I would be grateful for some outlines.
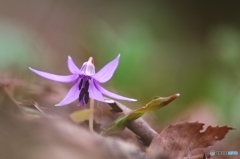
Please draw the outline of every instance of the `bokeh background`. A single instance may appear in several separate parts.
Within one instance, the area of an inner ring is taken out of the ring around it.
[[[132,108],[141,107],[155,96],[166,96],[176,93],[182,94],[178,99],[165,108],[145,116],[156,129],[160,130],[171,123],[183,121],[199,121],[211,125],[228,125],[238,129],[227,134],[226,140],[237,148],[240,140],[239,122],[240,118],[240,13],[238,1],[180,1],[176,0],[168,1],[117,1],[77,0],[0,0],[0,78],[20,78],[26,80],[30,83],[43,83],[48,81],[37,76],[28,70],[29,66],[41,70],[58,74],[69,74],[66,61],[69,54],[80,67],[87,60],[89,56],[93,56],[96,70],[98,70],[121,53],[120,63],[112,79],[103,86],[114,92],[130,97],[138,99],[136,103],[122,102]],[[63,87],[69,88],[71,86],[62,84]]]

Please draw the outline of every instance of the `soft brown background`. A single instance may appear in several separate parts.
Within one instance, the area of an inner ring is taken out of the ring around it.
[[[41,70],[58,74],[68,74],[66,62],[68,54],[72,57],[79,67],[87,60],[89,56],[93,56],[97,71],[121,52],[121,58],[119,66],[113,78],[104,86],[110,90],[139,100],[135,103],[123,102],[133,108],[140,107],[152,99],[155,95],[166,96],[176,93],[181,93],[180,97],[169,106],[152,114],[145,116],[158,131],[170,123],[182,121],[198,121],[214,125],[228,125],[238,129],[234,132],[230,132],[225,139],[229,144],[236,145],[239,140],[239,130],[240,95],[239,86],[240,78],[239,74],[240,70],[240,17],[239,2],[233,1],[131,1],[57,0],[0,0],[0,64],[1,76],[19,77],[34,83],[50,83],[52,82],[36,76],[28,70],[29,66]],[[71,85],[62,85],[67,89]]]

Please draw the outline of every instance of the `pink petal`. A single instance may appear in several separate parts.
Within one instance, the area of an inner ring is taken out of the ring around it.
[[[63,100],[59,103],[54,106],[63,106],[68,104],[76,100],[77,99],[78,99],[80,91],[78,87],[80,80],[78,80],[71,88]]]
[[[122,96],[116,94],[109,91],[105,89],[96,82],[95,81],[95,85],[98,90],[103,94],[109,97],[116,99],[122,100],[133,101],[138,101],[135,99],[129,98]]]
[[[105,102],[101,92],[97,89],[93,81],[95,79],[93,79],[89,81],[89,97],[96,100],[100,101]]]
[[[68,68],[71,73],[76,74],[80,74],[80,70],[79,69],[75,64],[70,56],[68,56],[68,62],[67,60],[68,66]]]
[[[67,83],[70,82],[76,81],[79,76],[75,74],[66,76],[62,76],[49,73],[36,70],[29,67],[30,70],[39,75],[43,77],[54,81]]]
[[[101,83],[107,82],[113,75],[113,74],[115,71],[117,67],[119,62],[120,54],[116,57],[118,58],[116,58],[107,64],[99,71],[94,75],[92,77]]]

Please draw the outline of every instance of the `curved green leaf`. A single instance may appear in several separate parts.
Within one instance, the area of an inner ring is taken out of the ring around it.
[[[179,94],[174,94],[174,95],[167,97],[156,97],[151,101],[145,105],[145,106],[135,110],[129,113],[124,115],[125,116],[120,117],[114,121],[114,122],[109,125],[109,127],[104,130],[101,134],[105,136],[106,135],[111,135],[122,131],[127,125],[128,124],[133,121],[141,117],[144,113],[149,111],[156,110],[163,107],[167,105],[175,99],[181,95]]]

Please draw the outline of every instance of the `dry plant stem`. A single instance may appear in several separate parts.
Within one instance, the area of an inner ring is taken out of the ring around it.
[[[94,113],[94,99],[91,99],[90,97],[90,109],[92,113],[91,114],[89,118],[89,128],[90,132],[93,132],[93,127]]]
[[[149,126],[146,121],[145,121],[141,118],[138,119],[128,124],[127,127],[128,128],[132,131],[137,135],[138,135],[143,142],[147,145],[151,145],[150,144],[152,140],[158,133]],[[126,114],[132,111],[132,110],[122,104],[118,102],[113,103],[109,104],[113,109],[112,111],[120,114],[117,116],[123,115],[121,114]],[[120,108],[121,110],[122,111],[113,108],[117,108],[116,107]]]

